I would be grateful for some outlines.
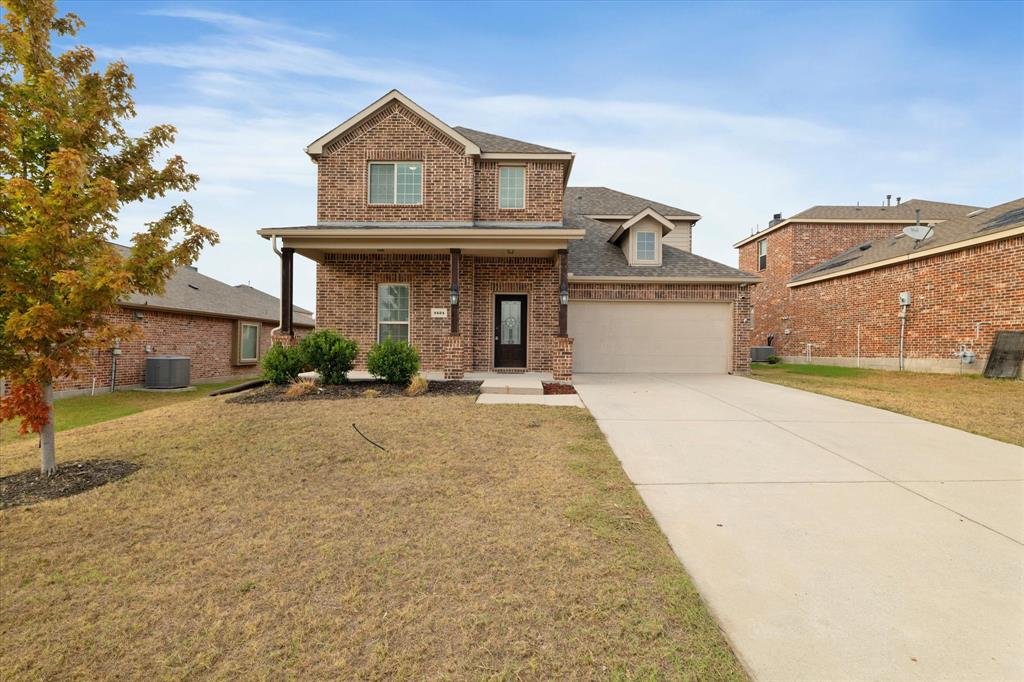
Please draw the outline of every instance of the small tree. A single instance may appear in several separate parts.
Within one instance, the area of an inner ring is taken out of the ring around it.
[[[73,13],[58,17],[50,0],[2,0],[0,31],[0,325],[0,373],[10,385],[0,405],[0,420],[22,418],[22,432],[40,432],[41,472],[49,474],[56,470],[53,418],[53,382],[87,360],[89,351],[131,334],[133,327],[114,325],[108,315],[129,292],[158,293],[175,269],[193,262],[204,245],[218,242],[217,233],[194,223],[192,208],[182,201],[133,237],[131,252],[124,256],[114,247],[116,215],[123,205],[194,188],[199,177],[186,171],[184,159],[174,155],[161,164],[154,163],[158,151],[174,142],[175,129],[167,124],[154,127],[140,137],[129,137],[121,124],[136,115],[131,93],[135,81],[123,62],[113,62],[101,72],[94,71],[94,53],[81,45],[55,56],[51,51],[51,34],[73,37],[84,24]]]

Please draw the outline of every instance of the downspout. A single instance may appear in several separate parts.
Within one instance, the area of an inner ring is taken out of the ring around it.
[[[908,303],[902,303],[899,315],[900,324],[899,341],[899,348],[898,369],[903,372],[904,368],[904,340]]]
[[[284,300],[283,291],[279,292],[281,299],[281,305],[279,317],[279,325],[272,329],[271,336],[272,340],[274,338],[275,334],[281,332],[281,325],[284,319],[284,306],[283,308]],[[271,240],[272,250],[279,258],[283,262],[283,253],[278,249],[277,242],[277,235],[272,235]]]

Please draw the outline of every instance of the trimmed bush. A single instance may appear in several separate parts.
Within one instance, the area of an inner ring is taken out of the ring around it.
[[[419,355],[415,348],[406,342],[392,339],[387,339],[374,345],[367,356],[367,364],[369,372],[373,375],[388,383],[407,384],[418,372],[420,365]]]
[[[779,357],[775,355],[770,355],[766,360],[767,363],[772,365],[777,364],[781,361]]]
[[[347,373],[352,369],[358,350],[357,343],[330,330],[320,330],[309,334],[301,340],[298,346],[306,365],[319,373],[321,383],[332,385],[347,382]]]
[[[265,354],[262,361],[263,375],[265,379],[274,384],[282,385],[293,381],[304,368],[304,360],[298,347],[292,346],[285,346],[275,343]]]

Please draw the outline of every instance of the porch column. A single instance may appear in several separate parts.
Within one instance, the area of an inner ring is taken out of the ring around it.
[[[559,290],[559,330],[558,335],[562,337],[567,336],[567,318],[568,296],[568,266],[567,249],[558,250],[559,260],[560,277]]]
[[[454,248],[450,250],[450,264],[451,268],[450,283],[450,333],[444,344],[444,379],[449,380],[460,380],[464,378],[463,342],[459,329],[460,289],[459,281],[460,271],[461,249]]]
[[[280,325],[275,331],[275,335],[286,336],[293,336],[293,262],[294,248],[283,247],[281,251],[281,276],[280,299]]]
[[[455,248],[450,249],[451,271],[450,283],[451,305],[451,310],[450,333],[454,335],[459,333],[459,283],[460,271],[461,249]]]

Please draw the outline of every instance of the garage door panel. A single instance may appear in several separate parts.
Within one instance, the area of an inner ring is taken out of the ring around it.
[[[712,303],[643,302],[572,302],[569,307],[569,334],[574,337],[574,372],[683,372],[724,373],[730,370],[732,319],[731,304]]]

